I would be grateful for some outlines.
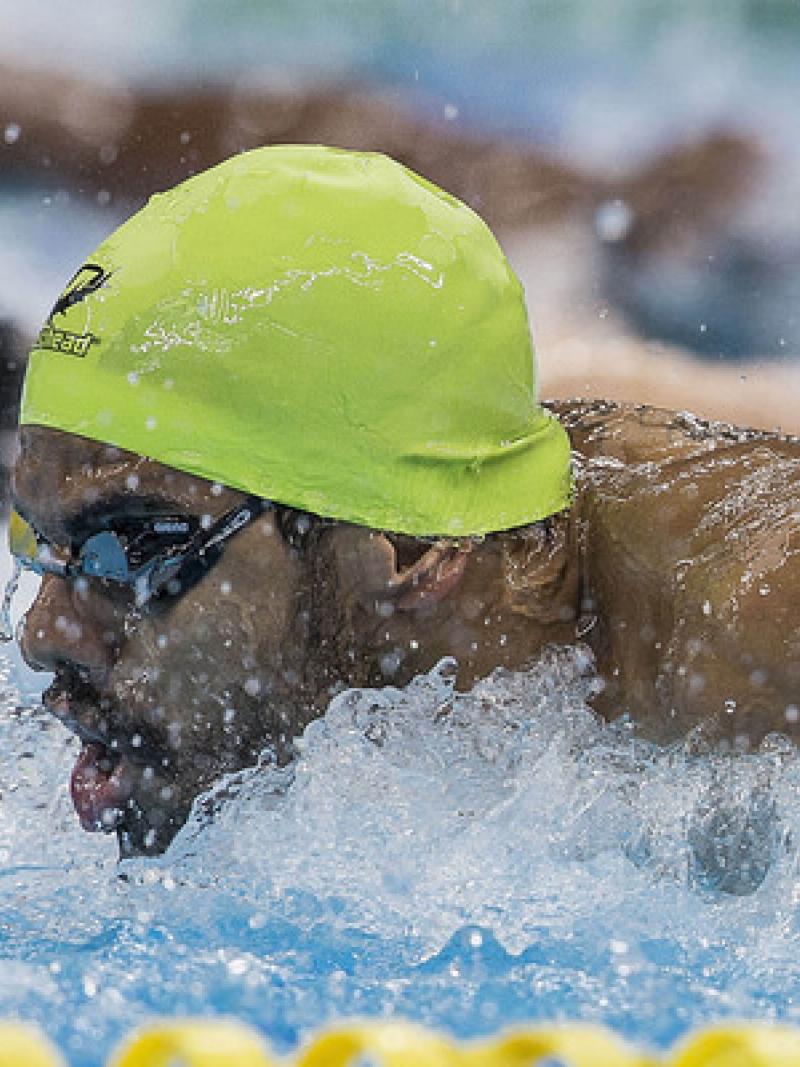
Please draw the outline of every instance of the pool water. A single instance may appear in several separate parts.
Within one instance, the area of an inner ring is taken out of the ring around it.
[[[800,1021],[798,826],[800,761],[775,737],[755,756],[733,758],[648,747],[624,723],[601,725],[591,713],[592,661],[580,647],[554,651],[521,675],[498,674],[467,694],[454,695],[447,663],[404,689],[343,693],[307,732],[296,764],[281,772],[265,763],[226,781],[198,802],[193,817],[162,860],[117,862],[114,839],[81,832],[66,789],[78,744],[36,707],[42,686],[11,647],[0,653],[0,1013],[40,1025],[76,1067],[102,1065],[119,1038],[152,1016],[230,1014],[256,1026],[283,1053],[323,1025],[346,1017],[404,1017],[467,1039],[522,1021],[579,1019],[607,1024],[641,1045],[663,1048],[694,1026],[731,1017]],[[297,83],[349,77],[418,93],[456,126],[532,137],[584,165],[602,169],[647,156],[661,145],[732,120],[790,157],[796,153],[797,9],[782,1],[760,26],[750,2],[642,6],[638,3],[535,5],[506,0],[499,9],[453,1],[328,4],[241,1],[223,6],[216,0],[147,1],[135,23],[120,0],[90,0],[64,19],[59,8],[0,0],[7,28],[2,55],[106,79],[121,73],[146,86],[206,74]],[[77,262],[119,221],[115,211],[34,186],[4,187],[0,199],[1,312],[33,331]],[[761,205],[770,225],[797,231],[796,196],[792,215],[777,197]],[[536,7],[562,13],[543,34]]]
[[[155,1015],[231,1014],[258,1027],[279,1052],[289,1051],[323,1024],[351,1016],[410,1018],[462,1038],[491,1034],[513,1022],[576,1019],[606,1023],[642,1045],[663,1047],[697,1024],[732,1017],[797,1019],[798,926],[797,823],[800,764],[776,738],[753,757],[699,756],[637,742],[627,723],[601,724],[586,705],[595,683],[585,650],[554,649],[526,673],[494,675],[467,694],[454,694],[448,661],[404,688],[345,692],[306,730],[295,765],[278,771],[268,761],[222,782],[196,804],[192,818],[162,859],[117,862],[114,840],[80,831],[66,791],[77,743],[36,707],[29,676],[9,659],[2,668],[0,739],[0,1014],[40,1025],[76,1065],[100,1065],[124,1033]],[[735,876],[745,888],[759,887],[743,896],[719,892],[712,883]]]

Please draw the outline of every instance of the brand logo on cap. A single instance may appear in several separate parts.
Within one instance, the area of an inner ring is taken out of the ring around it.
[[[85,263],[73,276],[52,308],[38,336],[34,347],[47,349],[83,358],[93,343],[99,343],[100,339],[90,332],[78,333],[56,327],[53,320],[56,315],[63,315],[73,306],[101,288],[111,278],[111,273],[96,263]]]
[[[48,321],[52,321],[55,315],[64,313],[73,305],[80,302],[103,286],[112,275],[98,264],[86,263],[77,271],[69,281],[48,315]]]

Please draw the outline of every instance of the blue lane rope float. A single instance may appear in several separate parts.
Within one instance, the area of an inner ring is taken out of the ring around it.
[[[367,1060],[383,1067],[530,1067],[555,1061],[567,1067],[800,1067],[800,1029],[770,1024],[746,1024],[714,1027],[696,1032],[665,1053],[644,1053],[605,1029],[581,1024],[533,1027],[506,1032],[493,1038],[462,1044],[412,1024],[398,1022],[343,1025],[321,1032],[295,1054],[279,1058],[253,1029],[230,1020],[189,1020],[154,1023],[126,1038],[108,1061],[107,1067],[327,1067],[352,1067]],[[17,1023],[0,1023],[0,1067],[68,1067],[67,1062],[39,1032]]]

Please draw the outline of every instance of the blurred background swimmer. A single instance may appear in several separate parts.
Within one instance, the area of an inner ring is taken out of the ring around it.
[[[0,5],[0,224],[4,231],[0,312],[6,319],[0,351],[5,361],[3,427],[11,430],[24,353],[53,292],[106,233],[151,195],[237,151],[269,143],[314,142],[387,152],[471,204],[493,225],[525,285],[540,346],[543,397],[594,396],[659,404],[750,425],[797,430],[797,251],[800,228],[794,190],[799,167],[795,133],[796,47],[800,17],[789,2],[694,3],[530,4],[506,0],[490,9],[451,0],[422,5],[406,0],[331,5],[184,0],[139,5],[135,26],[120,0],[83,5],[65,21],[48,3],[22,13],[5,0]]]

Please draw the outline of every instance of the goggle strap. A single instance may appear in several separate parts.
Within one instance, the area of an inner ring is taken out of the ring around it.
[[[200,537],[196,538],[197,544],[193,546],[194,550],[204,555],[211,549],[221,546],[232,536],[269,506],[269,502],[255,495],[249,495],[241,505],[227,512],[222,516]]]
[[[149,570],[141,575],[136,584],[136,599],[139,607],[172,582],[179,582],[184,589],[194,584],[218,560],[226,541],[266,509],[271,504],[256,495],[249,495],[242,504],[224,514],[207,530],[203,531],[192,539],[181,554],[173,559],[166,569],[162,568],[154,574]]]

